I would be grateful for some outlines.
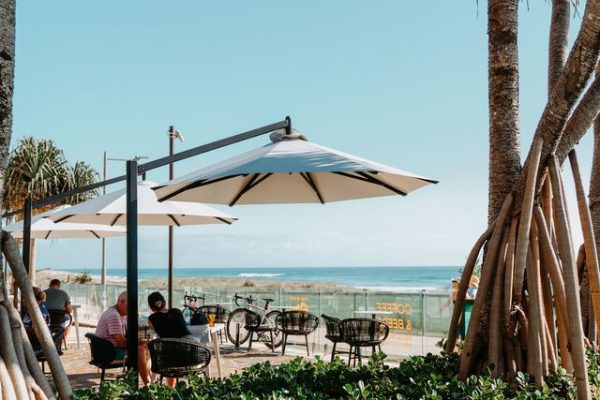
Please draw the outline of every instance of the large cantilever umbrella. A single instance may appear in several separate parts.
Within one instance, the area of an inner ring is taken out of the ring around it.
[[[237,218],[214,208],[198,203],[174,201],[159,202],[152,187],[157,185],[149,181],[140,181],[138,185],[138,221],[139,225],[173,226],[226,223],[231,225]],[[64,210],[52,214],[47,217],[56,222],[92,223],[108,225],[126,225],[126,197],[125,188],[81,203]]]
[[[121,236],[125,236],[126,232],[125,228],[121,227],[96,224],[71,223],[63,222],[56,223],[47,218],[49,216],[55,213],[68,209],[71,205],[63,205],[33,217],[31,223],[31,238],[48,239],[77,238],[97,238]],[[21,238],[23,235],[23,221],[19,221],[3,227],[3,230],[9,232],[14,238]]]
[[[197,201],[229,205],[242,204],[312,203],[325,203],[335,201],[394,195],[403,195],[437,181],[395,168],[332,149],[307,141],[303,135],[297,134],[286,135],[276,132],[270,136],[273,143],[228,159],[173,180],[155,188],[158,198],[162,200]]]

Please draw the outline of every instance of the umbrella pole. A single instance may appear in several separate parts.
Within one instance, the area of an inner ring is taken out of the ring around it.
[[[169,225],[168,230],[168,307],[171,308],[173,307],[173,227]],[[174,130],[175,132],[174,126],[170,126],[168,134],[169,138],[169,156],[172,157],[174,153],[174,145],[175,137]],[[172,180],[174,177],[174,166],[173,162],[169,162],[169,180]]]
[[[32,205],[32,200],[30,195],[26,197],[24,206],[23,235],[22,248],[23,258],[23,262],[26,270],[29,275],[29,279],[33,281],[33,275],[30,269],[31,240],[31,227]]]
[[[137,159],[127,161],[127,167],[126,178],[127,182],[126,191],[127,213],[126,217],[127,225],[127,300],[128,304],[127,315],[127,353],[131,369],[137,372],[138,350],[138,242],[138,230],[137,189],[137,182],[138,170]],[[140,383],[137,373],[134,378],[136,386]]]

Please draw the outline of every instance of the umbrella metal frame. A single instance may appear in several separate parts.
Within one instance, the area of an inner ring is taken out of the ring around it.
[[[32,209],[57,203],[70,196],[82,193],[119,182],[126,181],[127,222],[127,277],[128,316],[127,347],[128,359],[137,360],[138,356],[138,321],[137,317],[138,307],[138,231],[137,208],[137,182],[138,176],[155,169],[227,146],[279,130],[283,128],[288,136],[292,131],[291,117],[287,116],[284,120],[235,135],[164,157],[142,164],[138,164],[137,159],[127,161],[126,174],[100,182],[68,191],[61,194],[48,197],[34,202],[30,196],[26,198],[24,208],[3,214],[3,218],[24,212],[23,243],[23,256],[25,267],[29,269],[29,245],[31,237],[31,219]],[[132,369],[137,370],[137,366],[135,362],[131,364]],[[136,374],[136,384],[138,378]]]

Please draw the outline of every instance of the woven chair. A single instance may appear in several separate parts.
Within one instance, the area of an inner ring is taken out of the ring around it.
[[[307,355],[310,356],[310,351],[308,341],[308,335],[314,332],[317,328],[319,324],[319,318],[313,314],[303,311],[285,311],[277,316],[276,321],[277,328],[283,333],[283,340],[282,355],[284,355],[289,335],[301,336],[305,336],[305,344],[307,351]]]
[[[355,367],[357,358],[362,365],[361,347],[371,347],[374,354],[376,346],[381,352],[381,343],[386,340],[389,334],[389,326],[383,322],[366,318],[353,318],[342,320],[339,324],[339,329],[341,334],[342,340],[350,345],[350,355],[348,361],[348,367],[353,359]]]
[[[33,350],[36,357],[37,361],[41,363],[42,372],[45,373],[45,367],[46,357],[43,351],[40,343],[34,331],[33,327],[27,327],[26,330],[27,335]],[[63,355],[61,344],[64,339],[64,328],[61,326],[53,328],[50,328],[50,332],[59,356]]]
[[[321,316],[325,322],[326,330],[325,338],[331,341],[333,345],[331,357],[331,361],[333,361],[336,353],[339,354],[349,354],[349,352],[345,351],[336,350],[337,343],[344,343],[341,333],[339,329],[339,323],[342,321],[338,318],[322,314]]]
[[[148,347],[151,358],[151,371],[160,376],[160,383],[164,377],[168,377],[177,379],[191,374],[202,373],[206,374],[207,367],[211,360],[211,352],[206,346],[194,340],[179,338],[159,338],[149,342]]]
[[[63,310],[48,310],[50,318],[50,330],[54,331],[58,330],[58,327],[62,327],[66,330],[71,326],[73,322],[73,318],[70,314]],[[61,344],[66,351],[67,348],[66,335],[63,335]]]
[[[215,315],[215,323],[222,323],[226,324],[230,315],[230,311],[223,307],[219,305],[205,305],[198,308],[196,312],[204,315],[208,319],[209,314]],[[223,343],[223,336],[225,337],[225,341],[227,341],[227,334],[223,335],[224,330],[221,330],[218,332],[221,343]]]
[[[244,328],[250,332],[248,351],[250,351],[254,341],[270,342],[270,346],[273,352],[275,351],[275,331],[277,331],[277,327],[271,325],[266,323],[262,324],[263,317],[259,314],[249,309],[244,309],[245,313],[245,324]],[[254,337],[256,334],[256,340]]]
[[[91,358],[90,364],[95,366],[101,370],[101,382],[103,382],[105,378],[105,369],[125,368],[125,359],[115,359],[116,353],[114,345],[111,342],[92,333],[88,333],[84,335],[88,340],[90,346]]]

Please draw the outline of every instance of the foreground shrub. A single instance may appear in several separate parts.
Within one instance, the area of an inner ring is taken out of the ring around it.
[[[369,360],[369,364],[356,368],[349,368],[339,359],[329,364],[320,359],[310,362],[300,358],[278,366],[265,362],[252,366],[240,374],[235,374],[221,381],[198,376],[190,378],[188,382],[179,382],[174,389],[155,384],[135,390],[131,378],[104,383],[97,389],[77,390],[73,398],[82,400],[143,399],[203,400],[207,399],[224,400],[234,399],[279,400],[295,399],[304,400],[349,399],[353,400],[390,399],[457,400],[461,399],[480,400],[515,399],[519,400],[538,399],[576,399],[572,379],[562,369],[548,377],[543,388],[537,390],[529,376],[521,374],[513,385],[486,375],[473,376],[462,382],[455,376],[458,360],[457,355],[428,355],[424,357],[411,357],[401,362],[398,367],[381,366],[384,355],[380,353]],[[600,380],[600,359],[597,353],[589,353],[590,379],[596,397]]]

